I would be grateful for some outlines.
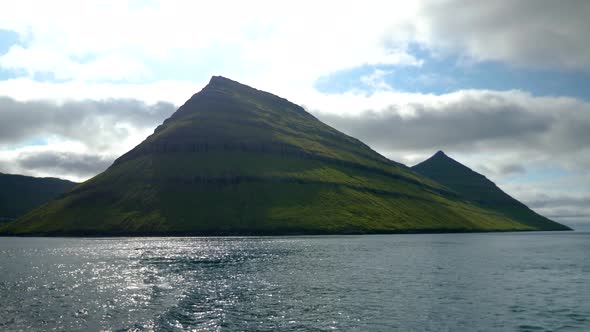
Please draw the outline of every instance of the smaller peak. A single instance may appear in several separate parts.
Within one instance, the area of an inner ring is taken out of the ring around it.
[[[437,151],[433,156],[434,157],[447,157],[447,155],[441,150]]]

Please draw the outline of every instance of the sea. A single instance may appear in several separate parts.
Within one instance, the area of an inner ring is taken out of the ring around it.
[[[0,331],[385,331],[590,331],[590,232],[562,232],[316,236],[254,237],[52,238],[0,238]]]

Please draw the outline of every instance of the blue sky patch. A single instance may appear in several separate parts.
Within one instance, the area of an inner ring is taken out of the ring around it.
[[[18,33],[14,31],[0,29],[0,55],[7,53],[10,48],[14,45],[19,44],[20,38]]]
[[[409,51],[413,56],[424,61],[422,66],[394,65],[368,65],[332,73],[318,79],[315,83],[315,88],[322,92],[329,93],[340,93],[356,89],[370,93],[375,90],[374,86],[363,82],[362,78],[372,74],[377,70],[383,71],[382,80],[394,90],[405,92],[443,94],[463,89],[512,90],[520,90],[529,92],[536,96],[570,96],[590,101],[590,73],[581,71],[572,71],[517,67],[497,62],[486,62],[472,63],[457,55],[436,56],[417,46],[412,46]]]
[[[28,140],[21,142],[17,144],[5,146],[3,148],[0,144],[0,150],[15,150],[20,149],[25,147],[36,146],[44,146],[49,144],[48,140],[45,138],[39,137],[35,137],[37,138],[32,138]]]
[[[0,67],[0,80],[6,80],[21,77],[28,75],[27,74],[25,70],[7,69]]]

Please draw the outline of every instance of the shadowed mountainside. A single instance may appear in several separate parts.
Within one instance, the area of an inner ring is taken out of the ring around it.
[[[505,215],[470,203],[438,183],[411,171],[408,167],[388,160],[358,140],[348,136],[321,122],[300,107],[284,99],[222,77],[213,77],[207,86],[193,96],[143,142],[114,162],[110,168],[50,203],[27,214],[15,222],[0,229],[0,233],[23,235],[141,235],[284,234],[362,233],[532,230],[537,229]]]
[[[14,219],[67,191],[73,188],[77,183],[65,180],[54,178],[41,178],[19,175],[6,174],[0,173],[0,222]]]

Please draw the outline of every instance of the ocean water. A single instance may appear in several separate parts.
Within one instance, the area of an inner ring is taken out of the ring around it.
[[[0,238],[0,331],[100,331],[181,331],[288,330],[321,331],[327,330],[388,331],[590,331],[590,232],[540,232],[530,233],[278,237],[182,238]]]

